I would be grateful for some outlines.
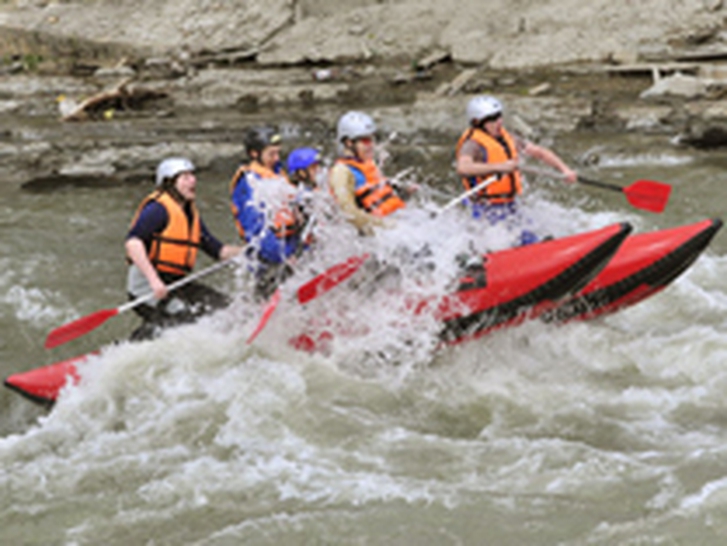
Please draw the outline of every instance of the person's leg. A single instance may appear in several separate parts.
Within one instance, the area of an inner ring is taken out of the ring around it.
[[[142,324],[133,330],[129,338],[130,341],[141,341],[153,339],[158,336],[164,326],[164,314],[155,306],[144,304],[140,304],[133,309],[142,319]],[[129,294],[130,301],[136,298],[133,295]]]
[[[280,264],[263,264],[256,275],[255,294],[256,298],[262,301],[266,300],[274,293],[278,286],[293,274],[293,269],[285,262]]]
[[[130,340],[137,341],[152,339],[158,336],[164,328],[193,322],[203,315],[228,306],[232,301],[227,296],[203,284],[192,282],[179,288],[163,300],[154,305],[141,304],[133,309],[143,318],[142,324],[131,333]]]
[[[229,297],[201,283],[191,282],[174,291],[164,302],[160,302],[160,306],[169,319],[178,323],[191,322],[204,315],[229,306],[231,302]]]

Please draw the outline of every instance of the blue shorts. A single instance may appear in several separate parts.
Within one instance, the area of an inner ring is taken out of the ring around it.
[[[520,231],[519,240],[519,245],[523,246],[539,242],[540,238],[536,233],[523,227],[530,223],[522,214],[518,208],[516,201],[505,203],[491,204],[480,202],[474,203],[470,202],[473,218],[478,220],[483,219],[493,226],[502,222],[506,222],[511,229]]]

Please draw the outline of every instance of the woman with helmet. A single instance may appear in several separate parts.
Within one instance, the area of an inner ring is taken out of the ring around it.
[[[214,259],[226,260],[241,252],[241,247],[223,244],[209,232],[201,218],[195,204],[197,182],[194,165],[186,158],[174,157],[163,160],[158,166],[156,172],[156,188],[140,204],[133,219],[125,241],[125,248],[129,263],[127,291],[131,300],[153,292],[156,299],[150,303],[139,305],[133,308],[145,321],[132,335],[133,341],[154,337],[160,328],[193,321],[206,312],[224,307],[229,304],[228,297],[200,283],[191,282],[170,293],[166,286],[191,273],[195,264],[198,248]]]
[[[575,182],[578,174],[573,170],[551,150],[514,136],[503,127],[503,107],[499,100],[491,96],[476,96],[469,101],[466,111],[468,126],[459,139],[456,150],[456,168],[466,189],[469,190],[491,179],[481,191],[476,193],[470,198],[474,218],[485,217],[493,223],[517,215],[516,198],[522,191],[521,175],[518,169],[520,156],[525,155],[535,158],[562,172],[567,182]],[[522,232],[521,243],[526,244],[538,241],[538,236],[526,230]]]
[[[329,182],[331,190],[345,216],[363,234],[372,234],[372,227],[384,225],[384,217],[405,206],[405,202],[398,196],[393,187],[382,174],[375,162],[375,140],[376,126],[371,117],[364,113],[356,111],[349,111],[340,118],[337,125],[337,142],[340,152],[340,156],[331,170]]]
[[[261,127],[250,130],[246,136],[245,145],[248,161],[237,170],[230,183],[231,208],[240,238],[250,244],[247,252],[257,263],[254,268],[258,280],[256,291],[259,296],[267,297],[292,271],[286,262],[297,253],[302,245],[301,237],[306,219],[301,215],[298,207],[293,206],[297,190],[289,181],[282,167],[281,156],[281,136],[271,128]]]

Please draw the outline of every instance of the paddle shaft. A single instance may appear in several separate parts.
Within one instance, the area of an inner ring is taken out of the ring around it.
[[[596,187],[604,189],[608,189],[613,191],[624,192],[624,188],[620,186],[591,179],[578,175],[577,179],[579,183]]]
[[[186,276],[168,285],[167,289],[170,293],[181,287],[230,265],[236,261],[236,256],[223,261],[215,263],[209,267]],[[151,300],[155,299],[154,293],[152,292],[141,296],[116,308],[118,314],[125,312]]]
[[[619,192],[623,194],[629,202],[634,207],[652,212],[659,213],[663,212],[667,204],[671,191],[671,186],[662,182],[650,180],[639,180],[629,185],[624,187],[587,178],[582,176],[578,176],[577,181],[583,184]],[[543,170],[526,166],[521,168],[523,171],[555,177],[564,178],[564,175],[547,170]]]
[[[609,190],[616,191],[622,193],[626,193],[626,188],[618,185],[604,182],[584,177],[578,174],[577,181],[582,184]],[[565,175],[561,173],[545,169],[541,169],[536,167],[525,166],[521,166],[520,170],[533,174],[548,176],[561,179],[565,179]]]
[[[127,311],[150,300],[154,299],[154,293],[149,293],[116,308],[100,310],[54,329],[48,335],[45,342],[45,347],[49,349],[76,339],[95,329],[114,316]],[[236,258],[230,258],[209,267],[194,274],[189,275],[167,286],[170,292],[197,279],[210,274],[234,262]]]
[[[482,190],[499,179],[496,175],[492,175],[477,185],[451,200],[440,209],[436,214],[439,215],[457,205],[472,195]]]

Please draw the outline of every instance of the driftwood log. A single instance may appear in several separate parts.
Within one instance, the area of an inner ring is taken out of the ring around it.
[[[159,91],[132,85],[133,78],[126,78],[113,87],[103,90],[80,102],[63,96],[58,98],[59,108],[62,121],[80,121],[103,118],[105,112],[112,112],[118,110],[130,110],[139,109],[145,101],[167,97],[167,93]]]

